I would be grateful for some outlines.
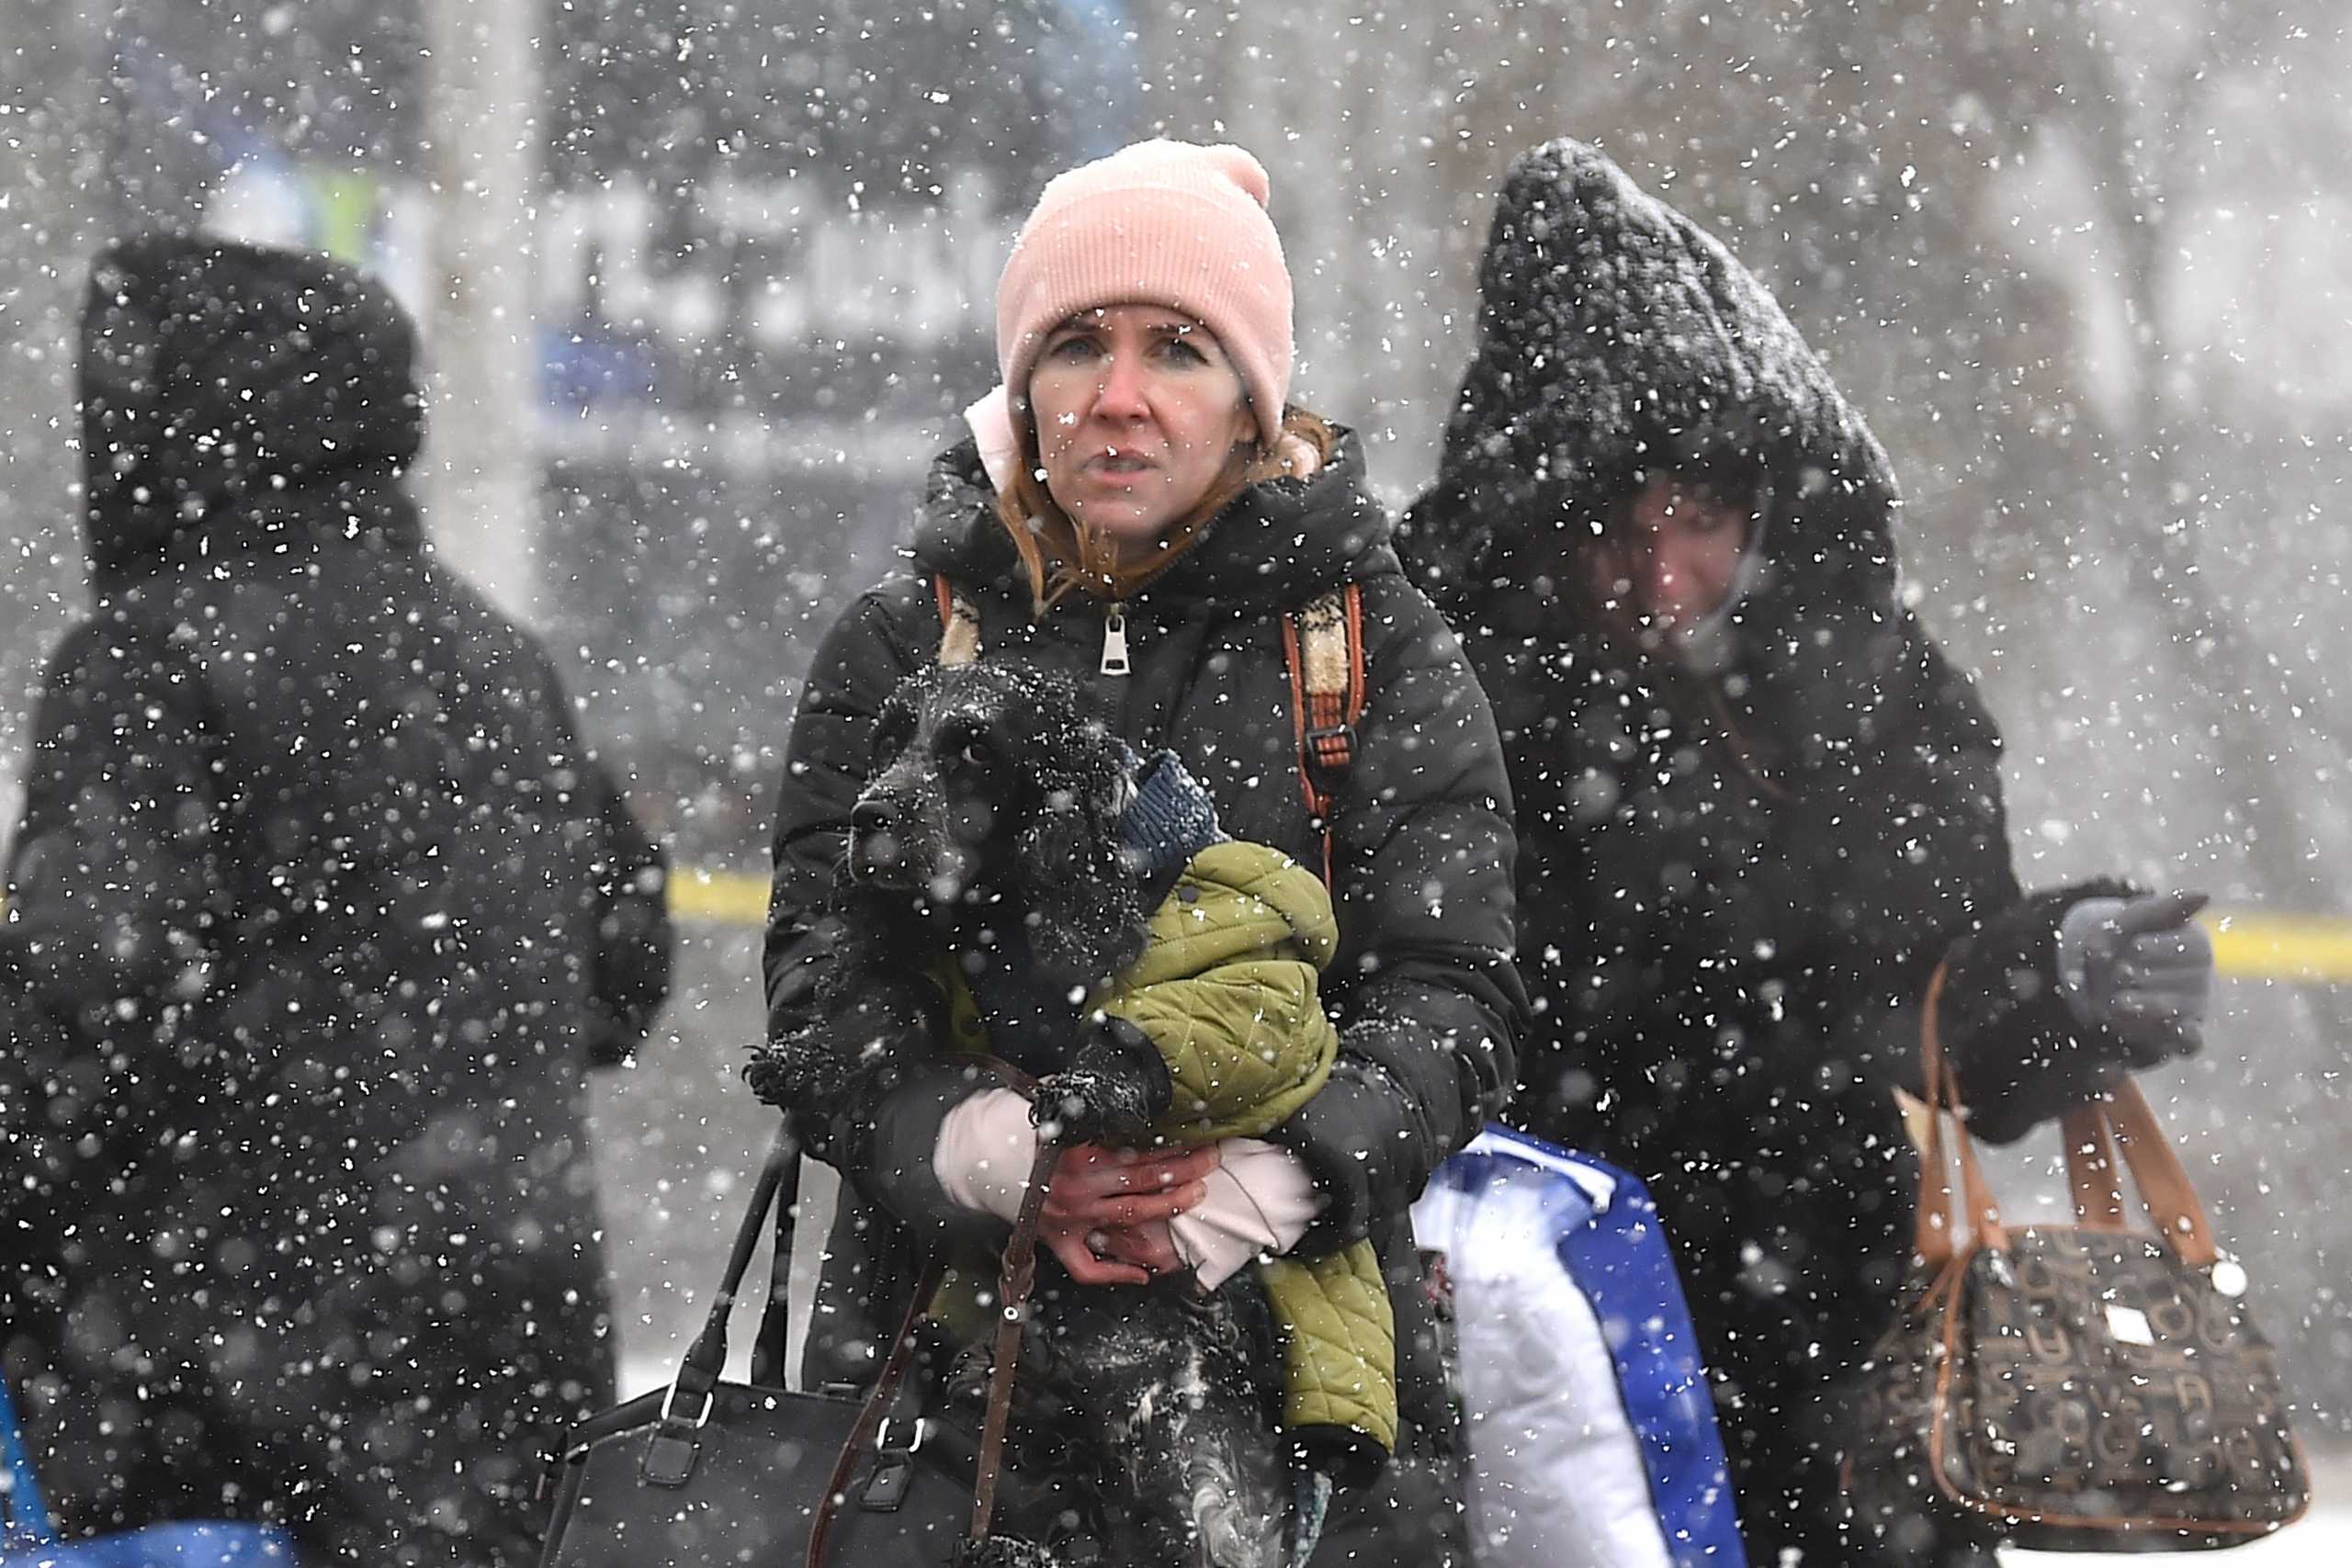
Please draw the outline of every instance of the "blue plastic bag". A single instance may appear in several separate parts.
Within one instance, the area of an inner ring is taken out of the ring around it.
[[[1483,1568],[1746,1568],[1731,1487],[1712,1400],[1671,1255],[1649,1195],[1636,1178],[1606,1164],[1515,1133],[1491,1128],[1439,1168],[1412,1214],[1418,1246],[1443,1255],[1451,1295],[1468,1457],[1464,1481],[1475,1556]]]
[[[49,1543],[0,1552],[0,1568],[286,1568],[297,1562],[290,1541],[282,1533],[265,1527],[229,1522],[164,1524],[126,1533],[76,1541]]]
[[[40,1491],[5,1380],[0,1380],[0,1568],[289,1568],[298,1562],[291,1542],[282,1530],[235,1522],[186,1522],[164,1524],[101,1538],[60,1542]]]

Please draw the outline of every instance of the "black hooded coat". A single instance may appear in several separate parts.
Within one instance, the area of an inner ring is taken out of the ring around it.
[[[421,436],[413,329],[382,290],[323,259],[162,237],[120,244],[98,259],[83,325],[82,389],[93,611],[55,650],[40,701],[0,939],[15,1047],[0,1082],[8,1256],[7,1369],[26,1393],[38,1467],[73,1528],[107,1529],[187,1515],[287,1517],[322,1562],[508,1563],[532,1560],[531,1459],[547,1431],[610,1397],[611,1349],[583,1104],[586,1070],[630,1053],[666,995],[670,950],[662,858],[575,729],[557,671],[540,647],[431,560],[400,478]]]
[[[1497,710],[1518,804],[1521,963],[1539,1013],[1509,1121],[1634,1169],[1657,1197],[1717,1387],[1752,1562],[1800,1547],[1807,1562],[1855,1560],[1838,1532],[1836,1387],[1886,1321],[1908,1253],[1918,1168],[1892,1090],[1917,1087],[1918,1006],[1939,961],[1950,966],[1940,1021],[1979,1134],[2006,1141],[2094,1089],[2123,1044],[2078,1028],[2056,988],[2054,931],[2065,907],[2108,884],[2026,898],[2011,869],[1994,722],[1903,601],[1892,534],[1899,502],[1889,459],[1772,299],[1710,235],[1640,190],[1597,151],[1565,140],[1524,154],[1509,172],[1483,265],[1480,342],[1448,429],[1438,482],[1408,513],[1400,548],[1457,627]],[[1760,572],[1735,612],[1736,655],[1709,680],[1749,754],[1682,716],[1644,670],[1607,657],[1561,592],[1568,549],[1649,473],[1730,458],[1768,479]]]
[[[1511,964],[1509,794],[1490,715],[1451,631],[1399,571],[1388,517],[1364,490],[1359,445],[1349,435],[1318,474],[1254,485],[1208,525],[1193,547],[1124,608],[1133,673],[1103,675],[1104,606],[1073,594],[1033,618],[1030,588],[969,440],[935,463],[907,571],[867,592],[840,617],[819,651],[795,723],[780,800],[765,968],[773,1032],[806,1020],[826,966],[841,961],[832,904],[852,804],[871,770],[873,717],[900,678],[935,660],[943,631],[935,576],[958,585],[979,609],[982,656],[1060,672],[1101,721],[1138,750],[1173,749],[1213,796],[1224,832],[1321,866],[1324,841],[1303,800],[1283,627],[1291,611],[1348,582],[1363,590],[1367,704],[1331,817],[1332,894],[1341,941],[1323,976],[1323,998],[1340,1029],[1340,1054],[1325,1088],[1271,1137],[1304,1160],[1325,1205],[1295,1253],[1314,1257],[1370,1236],[1382,1258],[1397,1321],[1401,1413],[1419,1435],[1372,1493],[1343,1494],[1317,1561],[1439,1562],[1456,1525],[1399,1477],[1449,1445],[1453,1420],[1408,1211],[1435,1166],[1475,1134],[1513,1082],[1526,998]],[[866,1380],[912,1289],[925,1248],[958,1243],[1001,1247],[1007,1227],[950,1201],[932,1170],[940,1125],[952,1106],[994,1081],[942,1061],[831,1118],[795,1117],[810,1147],[844,1175],[804,1365],[808,1382]],[[1096,919],[1100,897],[1071,878],[1062,922]],[[772,1311],[763,1341],[768,1369],[781,1351],[783,1314]]]

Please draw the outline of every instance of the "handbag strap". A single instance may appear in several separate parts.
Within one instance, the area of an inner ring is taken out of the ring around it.
[[[53,1526],[25,1443],[22,1429],[7,1387],[4,1371],[0,1372],[0,1477],[6,1480],[0,1487],[0,1545],[44,1545],[55,1540]]]
[[[2219,1257],[2208,1216],[2183,1166],[2137,1084],[2126,1075],[2107,1098],[2073,1108],[2062,1119],[2071,1197],[2077,1222],[2094,1230],[2125,1230],[2117,1148],[2163,1241],[2189,1267],[2210,1268]],[[1939,964],[1928,984],[1921,1017],[1922,1063],[1928,1111],[1922,1189],[1914,1245],[1923,1262],[1934,1272],[1977,1247],[2004,1247],[2007,1233],[1963,1120],[1957,1078],[1943,1052],[1938,1013],[1947,970]],[[1965,1246],[1958,1242],[1951,1225],[1951,1190],[1943,1131],[1948,1111],[1952,1116],[1966,1215],[1973,1223]]]
[[[2091,1229],[2119,1233],[2126,1229],[2120,1169],[2107,1118],[2094,1101],[2067,1110],[2061,1122],[2072,1202],[2079,1223]]]
[[[2187,1265],[2209,1269],[2220,1258],[2210,1221],[2180,1159],[2136,1083],[2127,1077],[2120,1080],[2100,1111],[2115,1134],[2123,1157],[2159,1234]]]
[[[1931,1272],[1939,1272],[1950,1263],[1980,1247],[2006,1247],[2006,1232],[1964,1122],[1960,1120],[1962,1105],[1956,1075],[1945,1058],[1938,1016],[1946,977],[1946,964],[1939,963],[1930,978],[1923,1003],[1921,1025],[1923,1078],[1928,1113],[1922,1190],[1916,1223],[1915,1249]],[[1952,1117],[1969,1239],[1964,1247],[1957,1244],[1951,1222],[1952,1189],[1943,1134],[1947,1112]]]
[[[719,1287],[707,1313],[704,1325],[683,1359],[662,1413],[670,1419],[681,1393],[703,1401],[706,1413],[723,1373],[728,1347],[728,1322],[772,1209],[780,1206],[775,1233],[776,1251],[788,1258],[792,1247],[799,1174],[800,1146],[787,1122],[779,1126],[735,1236]]]

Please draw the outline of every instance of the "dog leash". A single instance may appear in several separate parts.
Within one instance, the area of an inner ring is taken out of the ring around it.
[[[847,1495],[852,1477],[869,1443],[873,1441],[910,1362],[920,1320],[944,1271],[941,1258],[935,1253],[920,1276],[887,1360],[836,1460],[824,1494],[813,1516],[805,1568],[821,1568],[839,1506]]]
[[[1002,1254],[1000,1275],[1000,1308],[976,1479],[975,1501],[968,1538],[976,1543],[987,1536],[992,1515],[1009,1417],[1023,1325],[1035,1280],[1036,1245],[1041,1226],[1043,1202],[1062,1147],[1057,1141],[1040,1139],[1012,1235]]]
[[[1035,1283],[1036,1247],[1042,1223],[1042,1207],[1061,1147],[1057,1142],[1041,1140],[1012,1234],[1004,1249],[1000,1269],[1000,1307],[975,1483],[968,1537],[974,1543],[985,1538],[991,1523],[1008,1427],[1023,1325]],[[936,1256],[924,1269],[880,1374],[839,1455],[812,1521],[806,1568],[822,1568],[836,1515],[856,1468],[896,1393],[910,1358],[918,1324],[944,1269]]]

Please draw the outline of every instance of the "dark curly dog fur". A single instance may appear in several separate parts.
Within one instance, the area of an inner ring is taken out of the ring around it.
[[[929,961],[1019,924],[1036,976],[1065,995],[1084,995],[1141,953],[1148,918],[1137,877],[1122,854],[1118,825],[1132,791],[1125,749],[1099,725],[1084,720],[1069,683],[1035,671],[979,664],[926,668],[902,682],[876,721],[875,774],[854,803],[842,865],[835,963],[818,994],[814,1023],[760,1050],[746,1075],[762,1099],[821,1121],[860,1102],[944,1037],[944,1002]],[[1104,1485],[1082,1529],[1141,1568],[1273,1568],[1286,1562],[1287,1469],[1271,1415],[1274,1368],[1255,1277],[1249,1270],[1205,1296],[1188,1275],[1138,1287],[1081,1287],[1042,1280],[1022,1382],[1047,1382],[1082,1433]],[[1157,1048],[1128,1022],[1099,1016],[1080,1021],[1069,1062],[1036,1085],[1032,1114],[1062,1143],[1137,1144],[1168,1105],[1172,1087]],[[1050,1568],[1056,1558],[1035,1543],[1006,1538],[987,1544],[1006,1562]]]
[[[1036,671],[974,665],[924,668],[900,683],[877,716],[873,742],[877,771],[855,801],[843,861],[835,963],[817,998],[817,1022],[762,1048],[747,1071],[754,1089],[772,1103],[805,1110],[842,1104],[939,1039],[943,999],[923,959],[979,941],[1008,920],[1022,923],[1037,978],[1064,992],[1089,992],[1140,953],[1148,914],[1119,848],[1118,822],[1130,791],[1123,749],[1100,725],[1082,720],[1068,683]],[[1124,1021],[1091,1019],[1069,1067],[1040,1085],[1037,1104],[1055,1109],[1055,1131],[1063,1142],[1136,1142],[1165,1107],[1170,1089],[1158,1053]]]

